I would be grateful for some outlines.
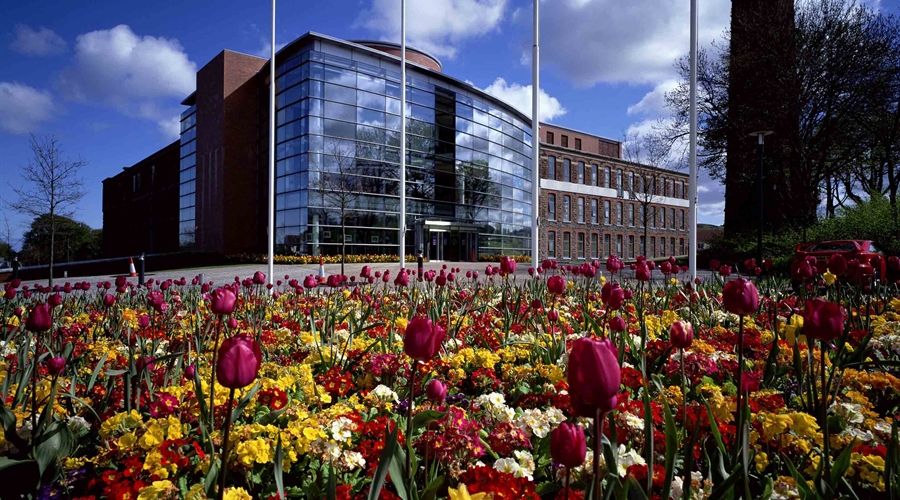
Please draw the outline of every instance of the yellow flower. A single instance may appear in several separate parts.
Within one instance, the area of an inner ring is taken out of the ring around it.
[[[138,500],[155,500],[164,496],[171,489],[173,489],[173,482],[166,480],[159,481],[155,481],[149,486],[143,488],[139,491]]]
[[[450,500],[481,500],[485,498],[486,494],[482,492],[478,493],[470,494],[467,489],[466,485],[462,484],[457,488],[449,488],[448,492]]]
[[[760,452],[755,455],[754,459],[756,466],[758,472],[762,472],[767,467],[768,463],[768,458],[766,453]]]
[[[127,450],[133,447],[137,440],[136,436],[134,432],[129,432],[118,439],[117,444],[120,449]]]
[[[398,317],[395,321],[394,323],[396,327],[400,328],[405,330],[408,324],[408,320],[406,318],[402,317]]]
[[[826,285],[831,286],[835,281],[837,277],[836,275],[831,273],[829,269],[828,271],[827,271],[823,274],[823,278],[826,284]]]
[[[146,450],[148,450],[162,443],[165,439],[165,435],[161,426],[157,423],[153,423],[147,430],[141,438],[139,442],[140,446]]]
[[[252,500],[252,498],[247,491],[240,487],[236,488],[232,487],[225,491],[223,496],[224,500]]]

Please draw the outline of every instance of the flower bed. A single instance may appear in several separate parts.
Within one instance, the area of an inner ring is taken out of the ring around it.
[[[491,499],[674,498],[887,498],[898,493],[898,406],[900,402],[900,293],[897,286],[862,279],[821,281],[815,271],[794,294],[788,282],[762,272],[754,281],[691,283],[674,274],[664,283],[617,280],[622,264],[615,258],[606,263],[563,268],[548,260],[536,277],[516,277],[512,258],[482,274],[443,267],[420,276],[374,272],[365,266],[354,287],[318,285],[313,277],[284,278],[269,289],[262,274],[226,285],[173,280],[139,287],[123,278],[100,286],[100,294],[80,284],[49,290],[38,285],[7,284],[0,306],[4,328],[0,337],[0,484],[3,498],[180,498]],[[649,263],[638,261],[635,275],[641,280]]]

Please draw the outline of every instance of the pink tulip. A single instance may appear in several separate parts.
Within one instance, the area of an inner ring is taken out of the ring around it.
[[[232,314],[235,309],[237,298],[233,290],[228,287],[220,287],[213,291],[211,294],[210,308],[213,313],[220,316]]]
[[[261,364],[262,357],[259,344],[249,336],[243,335],[237,335],[223,341],[218,353],[218,358],[216,366],[216,377],[220,385],[232,389],[239,389],[247,386],[254,382]]]
[[[437,402],[442,402],[446,398],[447,392],[447,386],[437,379],[432,379],[426,386],[426,396],[430,401]]]
[[[445,332],[442,327],[427,317],[419,315],[415,317],[408,323],[404,337],[404,351],[410,358],[421,361],[428,361],[434,358],[438,353],[445,337]]]
[[[621,370],[617,358],[617,351],[607,339],[595,340],[588,338],[581,338],[574,342],[568,361],[567,380],[569,387],[570,400],[574,411],[577,415],[585,417],[595,417],[598,410],[602,413],[608,412],[615,408],[618,400],[617,395],[620,389],[621,377]]]
[[[732,314],[741,315],[752,315],[756,313],[759,305],[759,297],[757,289],[753,283],[743,278],[742,278],[725,283],[722,293],[722,301],[725,309]]]
[[[26,329],[32,332],[43,332],[49,330],[52,326],[52,320],[49,306],[46,304],[38,304],[33,307],[25,323]]]
[[[555,275],[548,278],[547,283],[547,287],[549,292],[557,295],[561,295],[565,293],[566,287],[566,280],[561,276]]]
[[[670,340],[673,346],[682,349],[690,347],[693,341],[694,336],[692,324],[689,322],[681,320],[673,322],[670,328]]]
[[[826,341],[834,340],[842,335],[844,327],[844,315],[840,305],[817,297],[807,301],[803,315],[804,321],[803,331],[810,338]]]
[[[583,429],[575,423],[564,422],[551,432],[550,438],[550,452],[552,460],[568,468],[580,467],[584,462],[586,455],[586,441]]]
[[[610,330],[617,332],[621,332],[626,330],[627,326],[626,321],[621,316],[617,316],[609,319],[609,326]]]

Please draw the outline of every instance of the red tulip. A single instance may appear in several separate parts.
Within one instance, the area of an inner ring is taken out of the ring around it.
[[[371,275],[371,270],[370,266],[366,265],[367,266],[363,266],[360,273],[360,277],[368,279]]]
[[[829,302],[817,297],[813,299],[807,300],[803,315],[804,321],[803,331],[810,338],[827,341],[831,341],[838,337],[843,333],[844,323],[844,314],[839,305],[833,302]]]
[[[555,275],[548,278],[547,283],[547,287],[549,292],[554,294],[561,295],[565,293],[566,287],[566,280],[561,276]]]
[[[267,283],[266,282],[266,275],[260,271],[256,271],[258,272],[255,272],[252,278],[252,282],[255,284],[259,285]]]
[[[694,336],[692,324],[689,322],[681,320],[673,322],[670,328],[670,340],[673,346],[682,349],[690,347],[693,341]]]
[[[742,375],[742,380],[741,384],[744,393],[750,393],[755,392],[759,390],[761,377],[759,373],[753,372],[747,372]]]
[[[626,321],[621,316],[617,316],[609,319],[609,327],[612,331],[619,332],[624,331],[627,327]]]
[[[64,370],[66,363],[65,358],[61,357],[51,357],[47,362],[47,366],[49,374],[55,376],[61,374]]]
[[[447,394],[447,389],[446,385],[442,383],[439,379],[432,379],[426,386],[426,396],[430,401],[439,402],[443,402]]]
[[[193,364],[186,366],[183,373],[185,378],[192,379],[193,379],[196,370],[195,366]]]
[[[4,293],[4,298],[9,301],[14,299],[16,296],[17,292],[15,288],[11,287],[7,287]]]
[[[515,272],[517,263],[512,257],[502,256],[500,262],[500,273],[504,276]]]
[[[262,357],[259,344],[249,336],[243,335],[237,335],[223,341],[218,353],[218,358],[216,366],[216,377],[220,385],[232,389],[239,389],[250,385],[256,379],[261,363]]]
[[[742,278],[725,283],[722,293],[722,299],[724,307],[729,313],[740,315],[751,315],[756,313],[759,305],[759,298],[757,289],[751,281]]]
[[[620,270],[624,268],[624,264],[615,256],[610,256],[606,263],[606,267],[607,271],[613,274],[617,273]]]
[[[552,460],[568,468],[572,468],[580,466],[584,463],[586,455],[586,441],[584,432],[581,427],[574,423],[564,422],[551,432],[550,441],[550,452]]]
[[[138,326],[141,328],[147,328],[150,324],[150,319],[149,315],[145,314],[143,314],[138,317]]]
[[[220,287],[213,291],[211,295],[210,308],[213,313],[220,316],[232,314],[235,308],[237,298],[233,290],[229,287]]]
[[[625,297],[624,290],[620,287],[618,283],[606,283],[601,290],[601,299],[608,309],[614,311],[620,309],[624,303]]]
[[[104,306],[108,308],[108,307],[112,307],[116,302],[116,297],[112,295],[108,294],[107,294],[103,299]]]
[[[888,257],[888,265],[891,269],[896,270],[900,270],[900,257],[896,256],[892,256]]]
[[[52,320],[49,306],[46,304],[39,304],[33,307],[25,323],[26,329],[33,332],[41,332],[49,330],[52,326]]]
[[[602,413],[608,412],[615,408],[621,381],[621,371],[617,358],[617,351],[607,339],[595,340],[588,338],[579,338],[574,344],[568,360],[567,379],[569,386],[570,400],[574,411],[577,415],[585,417],[594,417],[598,409]]]
[[[651,270],[647,265],[643,263],[639,263],[636,268],[635,272],[635,276],[638,281],[649,281],[651,278]]]
[[[404,338],[404,351],[411,358],[422,361],[427,361],[432,359],[437,355],[439,351],[445,336],[445,332],[442,327],[425,316],[417,316],[408,323]]]
[[[847,268],[847,262],[844,256],[840,254],[834,254],[829,260],[827,264],[828,270],[833,274],[838,275],[842,275],[846,272]]]
[[[558,313],[556,310],[552,310],[547,312],[547,317],[550,322],[554,322],[558,321],[559,317]]]
[[[794,275],[795,279],[803,281],[810,279],[815,273],[815,270],[809,260],[804,260],[797,264],[794,270]]]
[[[727,265],[722,265],[718,267],[718,271],[721,277],[728,277],[732,272],[732,267]]]

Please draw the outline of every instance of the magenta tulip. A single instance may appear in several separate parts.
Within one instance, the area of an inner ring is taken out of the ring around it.
[[[239,389],[247,386],[254,382],[261,364],[262,357],[259,344],[249,336],[243,335],[237,335],[223,341],[218,353],[218,359],[216,365],[216,377],[220,385],[232,389]]]
[[[617,404],[621,380],[621,369],[618,362],[616,349],[607,339],[595,340],[588,338],[581,338],[574,342],[568,361],[567,380],[569,387],[570,400],[575,414],[585,417],[595,417],[598,410],[603,413],[613,410]]]
[[[261,285],[266,283],[266,275],[260,271],[258,271],[253,274],[252,280],[253,284]]]
[[[673,346],[682,349],[690,347],[694,338],[694,334],[692,324],[689,322],[681,320],[673,322],[670,328],[670,340]]]
[[[410,358],[421,361],[428,361],[434,358],[438,353],[445,337],[445,332],[442,327],[425,316],[417,316],[408,323],[404,338],[404,351]]]
[[[575,423],[564,422],[551,432],[550,438],[550,452],[552,460],[568,468],[580,467],[584,462],[586,455],[586,441],[583,429]]]
[[[756,313],[759,305],[759,297],[757,289],[753,283],[743,278],[739,278],[725,284],[722,293],[722,301],[725,309],[732,314],[741,315],[752,315]]]
[[[65,358],[61,357],[51,357],[47,362],[47,366],[49,374],[53,376],[58,376],[63,372],[65,368],[66,362]]]
[[[504,276],[511,274],[515,272],[517,263],[512,257],[502,256],[500,262],[500,274]]]
[[[609,326],[610,330],[617,332],[622,332],[627,328],[627,324],[625,320],[621,316],[617,316],[609,319]]]
[[[405,271],[401,269],[394,281],[394,284],[399,287],[404,287],[408,286],[409,282],[409,275]]]
[[[210,308],[213,313],[220,316],[232,314],[234,312],[237,298],[233,290],[229,287],[220,287],[212,292],[210,298]]]
[[[566,283],[565,279],[561,276],[556,275],[548,278],[547,281],[547,287],[549,292],[557,295],[561,295],[565,293],[566,287]]]
[[[803,316],[804,320],[803,331],[808,337],[819,340],[830,341],[842,335],[844,327],[844,315],[840,306],[833,302],[826,301],[818,297],[813,299],[807,300]]]
[[[426,396],[430,401],[437,402],[442,402],[446,398],[447,392],[447,386],[437,379],[432,379],[426,386]]]
[[[39,304],[33,307],[25,323],[26,329],[32,332],[43,332],[49,330],[52,326],[52,320],[49,305],[45,304]]]
[[[843,275],[847,270],[847,260],[843,255],[839,254],[834,254],[829,260],[827,264],[827,268],[832,274],[839,275]]]
[[[113,306],[116,302],[116,297],[112,295],[108,294],[103,298],[103,300],[104,306],[108,308]]]
[[[646,264],[641,263],[636,266],[635,272],[635,276],[638,281],[649,281],[651,278],[651,271]]]
[[[138,317],[138,326],[141,328],[147,328],[150,324],[150,316],[146,314],[143,314]]]

